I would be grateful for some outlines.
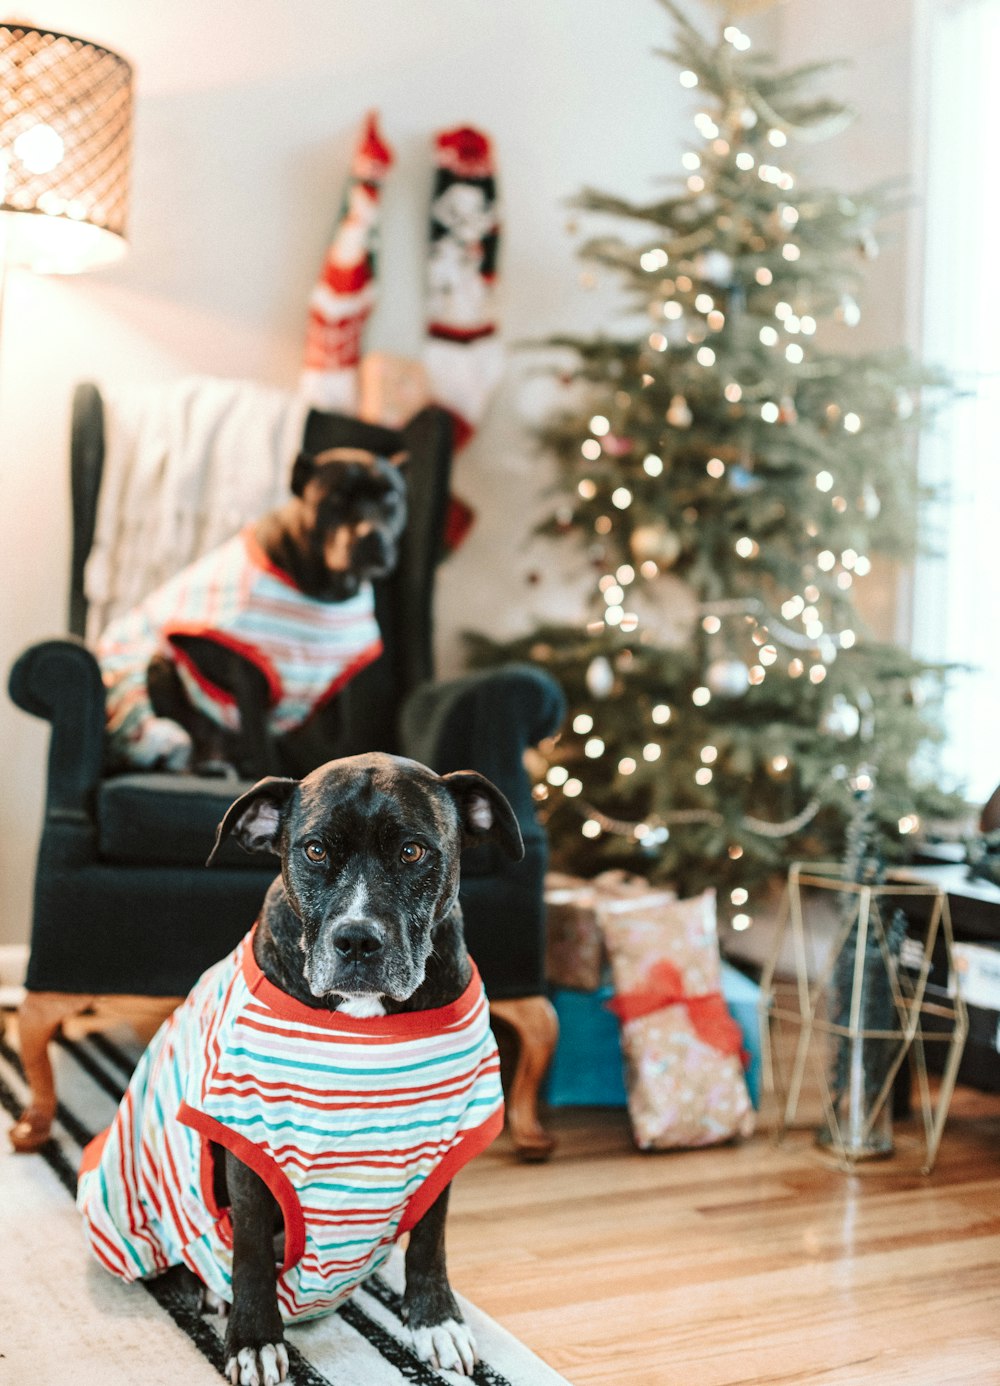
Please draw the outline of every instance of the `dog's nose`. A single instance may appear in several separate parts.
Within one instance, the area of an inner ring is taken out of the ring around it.
[[[334,936],[334,946],[337,953],[341,958],[354,962],[366,961],[381,951],[383,945],[381,936],[372,924],[363,920],[354,920],[339,926]]]

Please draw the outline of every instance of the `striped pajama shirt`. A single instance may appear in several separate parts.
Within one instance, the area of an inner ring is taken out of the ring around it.
[[[489,1025],[488,1005],[477,971],[459,1000],[436,1010],[360,1019],[308,1007],[279,990],[264,977],[253,956],[251,933],[228,957],[205,973],[184,1003],[161,1028],[142,1057],[113,1123],[84,1152],[77,1198],[91,1250],[106,1268],[126,1282],[154,1275],[183,1262],[217,1295],[232,1301],[232,1226],[229,1210],[218,1206],[213,1189],[213,1146],[228,1149],[262,1177],[277,1200],[284,1222],[284,1253],[277,1284],[280,1313],[286,1322],[314,1317],[336,1307],[387,1258],[397,1238],[416,1223],[459,1169],[498,1135],[504,1117],[497,1050]]]
[[[383,651],[371,584],[365,582],[354,596],[340,603],[309,598],[263,552],[250,526],[176,575],[129,612],[113,620],[99,638],[96,651],[105,686],[109,753],[113,764],[149,767],[160,755],[157,726],[147,688],[146,675],[150,659],[159,652],[174,661],[190,702],[217,724],[234,731],[240,728],[235,698],[209,681],[174,640],[180,635],[209,638],[250,660],[264,674],[269,692],[269,724],[279,734],[297,727]]]

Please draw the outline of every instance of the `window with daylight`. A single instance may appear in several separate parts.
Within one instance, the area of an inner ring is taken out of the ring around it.
[[[962,781],[972,802],[983,803],[1000,781],[1000,446],[1000,188],[995,155],[996,103],[1000,79],[1000,0],[931,0],[927,35],[929,104],[926,171],[922,200],[925,216],[923,359],[948,371],[962,394],[926,436],[921,449],[921,476],[943,492],[929,511],[926,536],[936,551],[918,561],[914,585],[913,641],[916,654],[972,666],[952,678],[946,709],[945,770]]]

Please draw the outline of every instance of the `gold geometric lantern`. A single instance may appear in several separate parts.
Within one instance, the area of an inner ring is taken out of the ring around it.
[[[926,1154],[921,1170],[928,1174],[934,1165],[968,1029],[966,1008],[957,984],[948,896],[939,886],[907,880],[902,872],[878,882],[856,882],[838,865],[796,863],[790,868],[785,908],[770,959],[761,980],[765,1087],[779,1099],[779,1140],[793,1123],[805,1083],[811,1079],[822,1104],[823,1124],[815,1139],[846,1170],[854,1170],[858,1161],[893,1153],[891,1122],[893,1086],[903,1063],[911,1058],[916,1075]],[[928,1043],[948,1045],[935,1101],[928,1077],[925,1048]],[[932,965],[942,974],[946,986],[927,989]],[[778,981],[783,967],[795,973],[791,987]]]
[[[124,254],[131,160],[132,68],[124,58],[90,41],[12,21],[0,23],[0,261],[46,273],[76,273],[114,262]]]

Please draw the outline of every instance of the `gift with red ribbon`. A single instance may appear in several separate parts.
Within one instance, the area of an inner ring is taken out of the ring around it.
[[[675,964],[661,959],[650,968],[645,984],[629,992],[616,995],[606,1005],[623,1023],[646,1016],[673,1005],[682,1005],[686,1009],[693,1028],[698,1037],[722,1053],[739,1055],[745,1067],[750,1058],[743,1046],[742,1031],[730,1014],[721,991],[690,995],[685,992],[682,974]]]
[[[743,1072],[746,1060],[741,1029],[728,1012],[721,990],[721,964],[716,933],[714,891],[690,900],[678,900],[651,888],[639,893],[633,887],[622,899],[605,892],[597,899],[598,918],[611,964],[616,994],[608,1005],[621,1022],[630,1118],[636,1144],[643,1149],[690,1147],[721,1142],[752,1131],[754,1116]]]

